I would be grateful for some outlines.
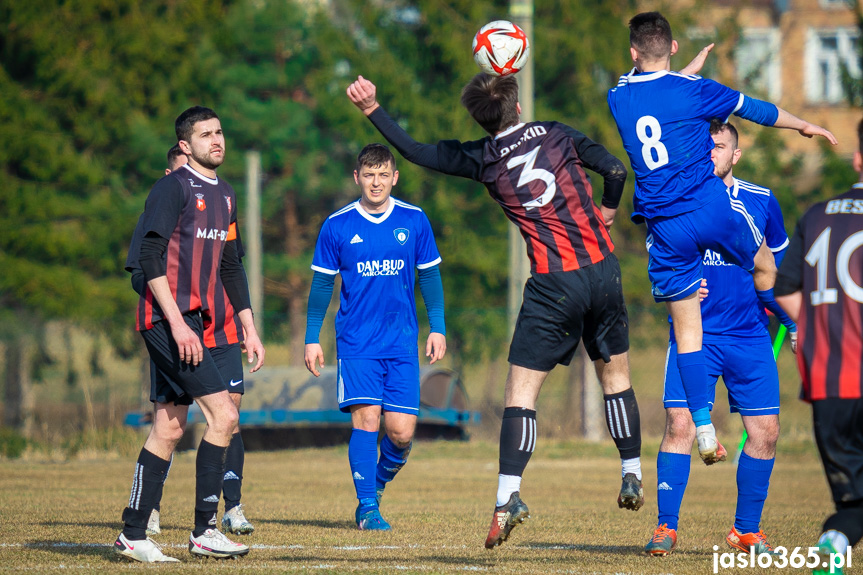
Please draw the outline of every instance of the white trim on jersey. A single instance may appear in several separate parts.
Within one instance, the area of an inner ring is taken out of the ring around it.
[[[416,267],[417,269],[421,270],[429,268],[439,264],[442,260],[439,256],[438,258],[432,261],[432,262],[421,264],[417,264]]]
[[[790,244],[790,240],[786,237],[785,241],[779,246],[775,247],[772,247],[768,246],[768,247],[773,253],[779,252],[783,250]]]
[[[320,272],[329,275],[337,275],[339,272],[339,270],[332,270],[318,266],[314,265],[310,266],[313,271]]]
[[[658,296],[654,295],[655,300],[657,297],[661,300],[668,300],[675,297],[691,288],[693,285],[700,284],[701,278],[685,287],[681,290],[675,294],[665,295]]]
[[[400,207],[407,208],[405,209],[410,209],[422,212],[422,208],[419,207],[393,197],[391,197],[394,202]]]
[[[723,123],[727,123],[729,118],[741,108],[744,102],[745,95],[742,93],[739,94],[738,102],[734,109],[731,113],[727,118],[725,118]]]
[[[396,203],[394,198],[390,197],[388,200],[388,206],[385,212],[379,216],[372,215],[364,209],[359,201],[356,202],[355,207],[356,211],[364,218],[371,223],[378,224],[382,223],[391,215]]]
[[[747,181],[741,180],[734,178],[735,186],[735,198],[737,195],[737,190],[742,189],[747,191],[753,193],[770,196],[772,193],[770,189],[757,185]]]
[[[203,175],[199,172],[194,169],[187,163],[180,167],[187,169],[192,172],[196,176],[203,181],[212,185],[218,185],[218,177],[214,179],[207,177]]]
[[[337,216],[345,214],[354,209],[359,202],[359,200],[357,200],[345,206],[339,210],[328,216],[328,219],[331,219]]]
[[[704,79],[698,75],[690,75],[684,74],[674,71],[664,70],[652,72],[639,72],[635,67],[628,74],[621,76],[617,85],[612,91],[619,87],[623,86],[629,83],[640,83],[647,82],[662,78],[669,75],[693,81]]]
[[[727,190],[731,209],[741,214],[749,227],[756,245],[760,246],[763,242],[764,239],[762,234],[755,224],[754,219],[747,211],[745,205],[742,201],[733,199],[730,190]]]
[[[495,140],[504,137],[513,132],[523,127],[526,123],[522,122],[509,128],[498,134],[494,137]]]

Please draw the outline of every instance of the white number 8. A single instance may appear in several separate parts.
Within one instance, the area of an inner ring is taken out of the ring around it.
[[[639,139],[643,144],[642,151],[642,156],[646,165],[650,170],[654,170],[667,164],[669,160],[667,148],[659,141],[662,134],[661,127],[658,121],[655,117],[647,115],[639,118],[636,124],[636,132]],[[656,153],[656,159],[654,160],[653,156],[654,149]],[[650,134],[646,133],[649,127]]]

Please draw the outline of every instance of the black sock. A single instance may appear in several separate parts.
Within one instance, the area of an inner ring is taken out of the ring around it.
[[[240,503],[244,461],[244,446],[241,433],[237,432],[232,437],[227,450],[223,489],[223,494],[225,505],[225,512],[235,507]]]
[[[837,504],[837,512],[826,520],[823,527],[822,533],[833,529],[842,533],[849,539],[849,547],[856,545],[863,537],[863,507],[860,506],[861,502],[857,501],[849,505]]]
[[[608,428],[620,454],[620,459],[630,459],[640,457],[641,443],[640,416],[637,402],[633,389],[630,388],[622,392],[604,396],[605,406],[605,415]]]
[[[522,476],[536,445],[537,428],[536,423],[536,411],[519,407],[507,407],[504,411],[501,429],[500,440],[499,473],[503,475]]]
[[[197,452],[196,464],[195,528],[193,533],[195,537],[199,536],[204,533],[207,529],[215,527],[219,500],[221,496],[227,448],[214,445],[202,439]]]
[[[153,507],[156,511],[160,511],[160,504],[163,494],[164,485],[167,480],[173,461],[173,452],[171,458],[168,462],[168,466],[163,476],[162,483],[158,489],[157,499]]]
[[[124,509],[122,517],[124,523],[123,534],[130,540],[141,540],[146,538],[146,528],[152,510],[158,502],[165,476],[170,465],[170,461],[164,460],[142,448],[136,463],[129,505]]]

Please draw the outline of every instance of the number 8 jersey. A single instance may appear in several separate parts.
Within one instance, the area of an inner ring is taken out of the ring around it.
[[[636,177],[633,218],[636,223],[657,217],[669,217],[692,211],[715,199],[717,193],[725,194],[726,187],[715,174],[711,154],[714,145],[709,133],[709,121],[715,117],[725,121],[744,104],[744,95],[717,82],[694,75],[686,75],[670,71],[638,73],[634,68],[630,73],[621,77],[616,87],[608,92],[608,102]]]

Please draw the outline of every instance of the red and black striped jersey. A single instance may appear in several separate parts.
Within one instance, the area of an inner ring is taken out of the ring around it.
[[[236,239],[236,194],[225,180],[208,178],[186,165],[157,181],[148,196],[141,222],[141,238],[152,232],[169,240],[166,252],[166,275],[173,295],[182,313],[200,310],[204,317],[216,325],[227,320],[219,308],[226,309],[220,302],[228,302],[218,277],[225,242]],[[146,284],[138,305],[136,326],[139,331],[149,329],[164,316]]]
[[[585,168],[599,173],[604,179],[603,205],[614,210],[618,206],[627,174],[625,166],[602,146],[571,127],[557,122],[540,122],[520,123],[496,135],[473,141],[443,140],[435,146],[415,142],[380,106],[367,117],[397,150],[410,161],[441,172],[482,182],[493,199],[499,203],[510,220],[517,225],[526,243],[533,274],[575,270],[602,261],[614,248],[599,209],[594,203],[592,187]]]
[[[863,183],[859,183],[848,192],[811,207],[798,222],[791,244],[780,268],[775,290],[776,296],[802,291],[803,300],[798,322],[798,349],[797,360],[802,380],[802,399],[812,401],[831,398],[860,399],[863,388],[863,325],[860,320],[863,313],[863,197]]]

